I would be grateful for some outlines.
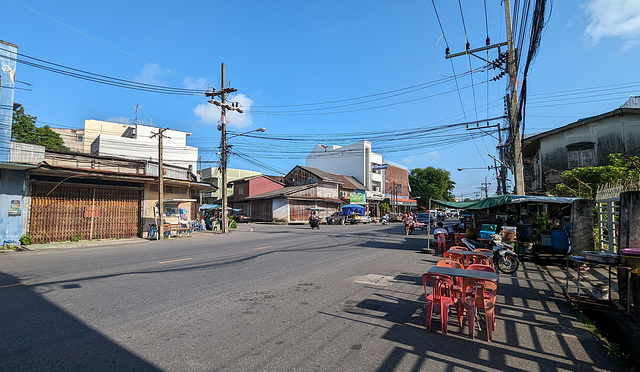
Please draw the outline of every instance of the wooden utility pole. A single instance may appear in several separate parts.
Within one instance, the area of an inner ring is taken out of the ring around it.
[[[163,145],[164,131],[168,130],[168,128],[164,129],[159,129],[158,133],[153,134],[151,138],[158,136],[158,142],[159,140],[158,149],[158,211],[156,223],[158,236],[157,240],[161,240],[163,236],[164,231],[163,226],[163,195],[164,191],[163,186],[164,171],[163,162]]]
[[[222,189],[221,202],[222,200],[222,211],[221,232],[225,234],[228,230],[228,215],[227,206],[228,202],[227,197],[227,146],[226,123],[226,110],[232,110],[243,114],[243,111],[236,105],[230,106],[226,104],[226,94],[234,92],[238,89],[230,88],[225,88],[225,66],[223,62],[221,65],[221,89],[218,91],[214,91],[205,93],[205,96],[212,98],[209,102],[221,108],[221,117],[219,129],[221,132],[221,157]],[[215,101],[212,97],[220,96],[222,102]]]
[[[511,136],[513,144],[513,170],[515,185],[515,195],[525,195],[524,184],[524,178],[521,137],[520,130],[520,114],[518,105],[517,82],[517,73],[518,69],[515,49],[513,40],[511,18],[510,0],[504,0],[505,7],[506,27],[508,52],[507,57],[507,68],[510,80],[509,81],[510,90],[509,101],[509,117],[511,132]]]

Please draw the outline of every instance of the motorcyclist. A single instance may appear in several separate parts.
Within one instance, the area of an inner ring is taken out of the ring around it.
[[[312,211],[312,212],[309,217],[309,222],[311,226],[311,228],[319,228],[319,219],[316,213],[316,211]]]

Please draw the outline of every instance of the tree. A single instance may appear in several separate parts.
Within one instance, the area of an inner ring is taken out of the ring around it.
[[[455,184],[450,178],[450,172],[442,169],[431,167],[425,168],[418,168],[410,170],[409,179],[409,183],[412,197],[419,197],[418,201],[418,205],[422,207],[428,207],[429,198],[439,200],[450,201],[454,201],[453,191]]]
[[[55,150],[69,151],[59,134],[55,132],[47,125],[40,127],[36,127],[35,122],[36,124],[37,117],[25,114],[23,106],[13,111],[12,133],[11,138],[17,142],[33,144],[45,146],[47,148]]]
[[[584,167],[576,168],[562,172],[563,183],[559,184],[555,186],[555,193],[561,196],[576,196],[593,199],[598,188],[608,183],[633,179],[638,180],[640,176],[640,162],[638,156],[627,156],[619,153],[609,154],[611,165],[591,167]]]

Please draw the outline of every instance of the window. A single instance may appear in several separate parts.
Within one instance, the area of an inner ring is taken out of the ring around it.
[[[77,141],[78,143],[82,143],[83,141],[83,137],[85,137],[81,134],[78,134],[77,137]]]
[[[584,167],[595,166],[595,158],[594,147],[593,143],[581,143],[577,144],[567,145],[568,154],[567,152],[568,169],[572,169],[578,167]]]
[[[244,195],[244,185],[238,185],[237,188],[237,194],[240,195]]]

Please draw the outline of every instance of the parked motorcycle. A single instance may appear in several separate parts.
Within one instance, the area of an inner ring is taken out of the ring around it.
[[[516,253],[506,247],[502,241],[494,238],[490,247],[485,244],[465,238],[461,240],[469,249],[473,250],[477,248],[485,248],[492,249],[493,253],[493,263],[500,271],[506,274],[513,274],[519,266],[519,260]]]

